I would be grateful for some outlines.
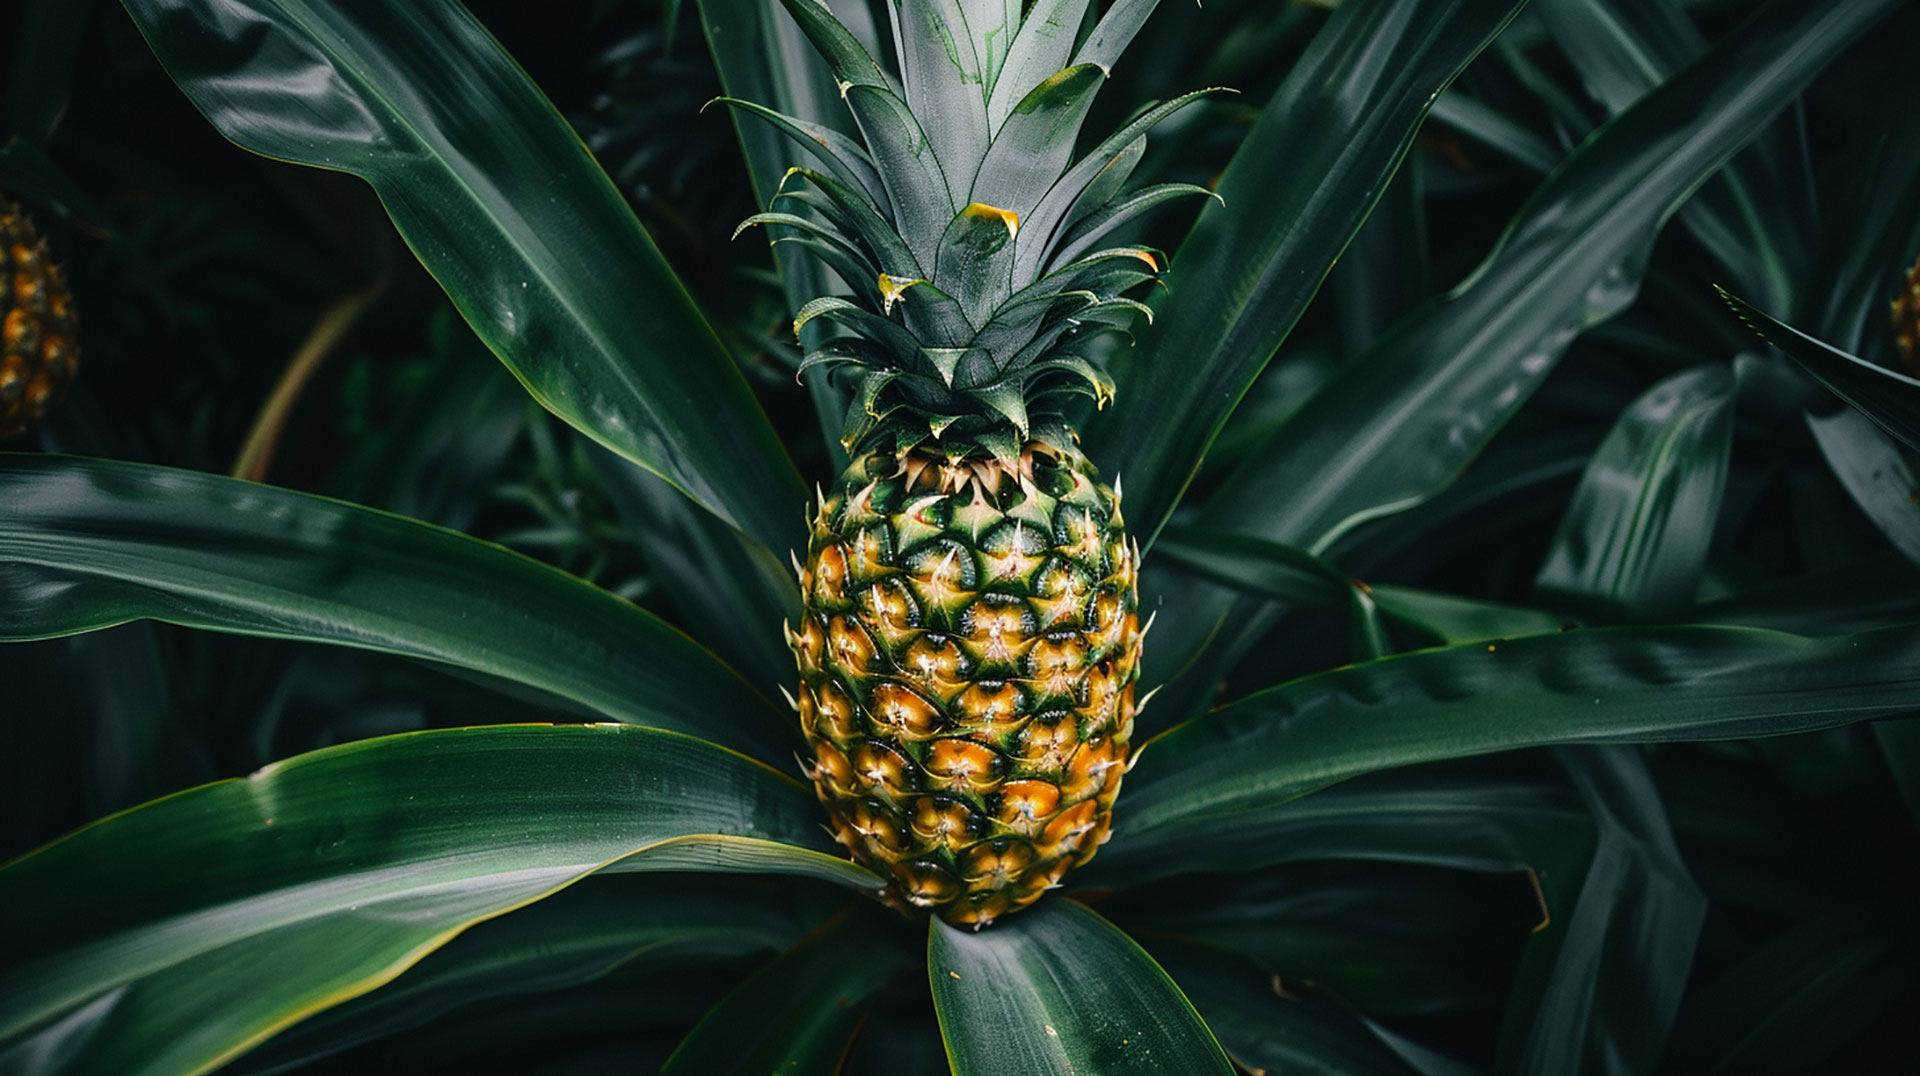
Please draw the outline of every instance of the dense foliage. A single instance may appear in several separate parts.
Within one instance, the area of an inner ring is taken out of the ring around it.
[[[1920,111],[1878,104],[1920,51],[1920,10],[1896,0],[1647,0],[1039,1],[1028,11],[1086,39],[1101,16],[1148,21],[1101,85],[1081,151],[1152,101],[1223,85],[1146,136],[1130,184],[1195,184],[1219,195],[1158,204],[1122,238],[1170,255],[1147,321],[1098,350],[1114,402],[1069,404],[1087,455],[1122,481],[1148,633],[1132,759],[1106,845],[1059,890],[977,932],[902,916],[872,900],[880,879],[840,855],[799,765],[786,637],[813,487],[842,472],[849,381],[793,376],[825,325],[789,331],[798,306],[841,285],[775,221],[730,243],[736,222],[769,206],[798,150],[773,127],[702,104],[724,94],[854,135],[836,83],[774,0],[534,7],[492,0],[27,0],[8,15],[0,190],[31,213],[75,297],[81,365],[66,399],[0,456],[0,1072],[520,1071],[1574,1073],[1857,1071],[1920,1066],[1907,1017],[1920,997],[1920,397],[1887,314],[1920,247]],[[831,5],[874,56],[898,57],[888,3]],[[1017,0],[954,0],[961,11],[1021,14]]]

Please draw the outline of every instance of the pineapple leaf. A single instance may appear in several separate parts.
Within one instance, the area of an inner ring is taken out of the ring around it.
[[[1026,397],[1019,379],[1015,378],[979,386],[968,385],[963,378],[959,383],[968,393],[1007,421],[1023,440],[1026,436],[1029,426]],[[1017,458],[1017,448],[1013,455]]]
[[[842,298],[827,296],[808,302],[797,314],[793,326],[796,336],[811,321],[819,317],[844,325],[880,345],[890,355],[912,355],[920,346],[918,340],[904,328],[889,319]]]
[[[892,93],[898,88],[886,71],[835,16],[822,0],[781,0],[783,5],[831,69],[844,99],[852,86],[865,86]]]
[[[667,479],[714,513],[772,549],[788,549],[802,537],[786,505],[805,497],[797,472],[730,356],[615,187],[564,119],[473,15],[453,0],[376,0],[348,5],[306,0],[241,0],[216,6],[129,0],[124,6],[176,83],[223,134],[246,149],[280,160],[352,172],[372,185],[404,239],[479,336],[542,406],[597,442]]]
[[[1736,383],[1728,365],[1714,364],[1691,368],[1660,381],[1626,408],[1591,459],[1535,579],[1536,592],[1549,602],[1630,620],[1666,620],[1688,611],[1701,584],[1730,465]]]
[[[1018,103],[1046,79],[1069,66],[1068,59],[1088,6],[1088,0],[1035,0],[1011,41],[1005,64],[994,84],[988,105],[989,129],[997,134]]]
[[[997,307],[1007,299],[1012,290],[1011,273],[1019,220],[1013,212],[974,202],[957,213],[942,237],[936,261],[934,280],[941,290],[960,299],[962,310],[971,326],[983,326]]]
[[[905,282],[897,295],[902,308],[908,325],[916,338],[930,347],[962,347],[973,337],[972,323],[957,300],[936,285],[924,280]]]
[[[1068,221],[1095,212],[1103,202],[1096,202],[1091,192],[1110,184],[1104,195],[1110,198],[1121,186],[1144,148],[1143,136],[1149,129],[1208,94],[1224,91],[1219,87],[1193,91],[1147,110],[1085,155],[1056,180],[1026,220],[1028,241],[1022,245],[1015,268],[1016,279],[1028,279],[1044,266],[1055,246],[1055,237]]]
[[[1229,414],[1285,336],[1377,200],[1407,150],[1430,103],[1523,6],[1513,0],[1470,0],[1440,6],[1419,0],[1340,5],[1278,88],[1216,187],[1226,205],[1206,207],[1179,252],[1179,287],[1160,303],[1156,330],[1142,341],[1143,354],[1119,371],[1116,403],[1084,429],[1089,453],[1128,478],[1130,521],[1144,538],[1156,533]],[[1331,115],[1351,117],[1346,123],[1328,124]],[[1099,156],[1088,175],[1107,162]]]
[[[1145,187],[1122,198],[1113,199],[1069,229],[1060,241],[1051,259],[1050,269],[1069,263],[1114,231],[1132,222],[1150,210],[1176,198],[1198,195],[1220,201],[1218,195],[1202,187],[1181,183],[1166,183]]]
[[[1500,247],[1452,294],[1408,319],[1333,381],[1257,450],[1275,466],[1228,481],[1207,515],[1211,524],[1319,549],[1360,522],[1406,509],[1448,485],[1543,382],[1576,334],[1618,313],[1632,302],[1650,245],[1665,219],[1710,175],[1782,110],[1847,44],[1896,5],[1892,0],[1837,6],[1814,2],[1776,6],[1721,41],[1714,51],[1584,143],[1523,207]],[[1173,297],[1163,307],[1158,346],[1177,348],[1185,333],[1213,331],[1179,319],[1201,317]],[[1214,280],[1201,269],[1201,289]]]
[[[210,1070],[280,1027],[387,981],[471,925],[554,893],[597,871],[693,870],[797,874],[865,889],[876,880],[836,856],[818,826],[812,795],[791,778],[691,736],[621,725],[522,725],[425,731],[354,742],[283,760],[244,778],[201,786],[112,817],[0,867],[0,942],[10,958],[0,977],[0,1048],[24,1054],[75,1047],[66,1059],[76,1068],[106,1072]],[[94,1036],[60,1042],[65,1017],[80,1018],[109,998]]]
[[[959,0],[966,26],[973,42],[975,55],[979,59],[984,79],[981,95],[983,104],[987,101],[1003,67],[1013,41],[1020,28],[1023,0]]]
[[[1826,343],[1768,315],[1724,289],[1717,289],[1721,297],[1756,335],[1789,356],[1819,382],[1909,448],[1920,452],[1920,380],[1866,361]]]
[[[782,192],[779,197],[794,198],[822,213],[828,220],[864,243],[881,271],[900,278],[925,277],[926,271],[874,205],[853,189],[830,178],[805,169],[795,169],[791,174],[802,178],[815,187],[816,193],[799,190]]]
[[[901,64],[906,103],[926,130],[945,175],[954,191],[966,190],[990,140],[986,110],[985,75],[958,0],[890,0],[897,54]]]
[[[845,183],[864,192],[868,200],[881,213],[887,212],[888,203],[885,188],[866,149],[856,140],[831,128],[790,117],[754,102],[721,96],[714,101],[765,120],[800,146],[816,154]]]
[[[1118,60],[1157,6],[1158,0],[1116,0],[1100,20],[1074,57],[1074,62],[1097,64],[1110,69]]]
[[[1081,125],[1106,75],[1105,70],[1092,64],[1066,68],[1044,81],[1021,99],[996,132],[971,186],[970,200],[1006,208],[1025,222],[1043,197],[1067,168]]]
[[[927,962],[936,1012],[955,1076],[1015,1073],[1056,1076],[1095,1072],[1108,1076],[1163,1073],[1175,1057],[1182,1074],[1230,1076],[1235,1071],[1209,1029],[1168,975],[1128,936],[1085,906],[1061,898],[1049,900],[978,933],[959,930],[935,918],[930,925]]]
[[[558,570],[457,532],[320,497],[212,475],[124,462],[0,453],[0,557],[10,566],[0,583],[0,638],[16,640],[58,637],[148,618],[208,630],[345,645],[439,663],[527,684],[606,718],[689,732],[774,760],[790,749],[782,715],[712,655],[658,618]],[[44,534],[62,533],[58,548],[48,546]],[[491,581],[483,589],[466,582],[481,575]]]
[[[898,233],[921,266],[934,265],[938,241],[958,207],[939,162],[921,126],[903,101],[889,91],[868,86],[853,86],[846,97],[866,139],[887,190]]]
[[[1913,709],[1920,704],[1920,628],[1906,627],[1824,638],[1733,627],[1590,629],[1411,653],[1313,675],[1257,693],[1171,729],[1144,745],[1115,810],[1126,812],[1131,839],[1177,849],[1176,831],[1266,809],[1354,776],[1396,767],[1532,746],[1584,743],[1637,743],[1763,736],[1827,728]]]
[[[1119,194],[1142,158],[1146,148],[1146,135],[1141,134],[1111,153],[1073,200],[1062,224],[1069,228],[1100,209]],[[1098,160],[1114,139],[1110,137],[1078,163],[1083,165],[1089,160]]]

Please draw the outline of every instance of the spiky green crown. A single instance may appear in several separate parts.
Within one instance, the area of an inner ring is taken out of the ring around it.
[[[796,233],[779,240],[808,248],[847,282],[855,295],[818,297],[797,312],[795,332],[817,319],[833,323],[836,332],[806,355],[801,368],[847,366],[856,376],[842,439],[850,450],[877,446],[899,452],[933,438],[955,453],[979,448],[1011,463],[1029,439],[1066,448],[1073,437],[1061,414],[1073,395],[1110,399],[1112,380],[1077,350],[1094,335],[1124,330],[1148,308],[1122,293],[1160,275],[1164,257],[1148,247],[1099,245],[1115,229],[1170,198],[1210,192],[1188,184],[1159,184],[1122,194],[1149,128],[1206,93],[1202,90],[1148,109],[1076,161],[1073,146],[1100,84],[1153,5],[1142,0],[1120,0],[1083,41],[1075,41],[1091,0],[1038,0],[1022,20],[1020,0],[890,0],[895,48],[902,69],[897,82],[817,0],[782,0],[832,70],[865,143],[743,100],[722,99],[770,121],[825,161],[831,174],[791,168],[774,200],[797,210],[761,212],[740,225],[784,225]]]

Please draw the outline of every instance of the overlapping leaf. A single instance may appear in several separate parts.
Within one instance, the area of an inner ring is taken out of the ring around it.
[[[33,1056],[59,1056],[69,1068],[130,1074],[199,1071],[231,1058],[283,1026],[382,984],[472,924],[551,894],[595,870],[710,870],[801,874],[866,888],[873,877],[829,853],[809,792],[773,771],[691,737],[628,726],[500,726],[416,733],[343,745],[276,763],[247,778],[203,786],[106,819],[0,868],[0,945],[10,956],[0,983],[0,1068]]]
[[[711,654],[651,614],[560,571],[465,535],[329,499],[195,472],[66,456],[0,455],[0,559],[0,638],[27,639],[73,634],[144,618],[237,633],[328,642],[455,665],[539,688],[611,718],[684,731],[778,760],[786,753],[783,716]]]
[[[729,357],[612,184],[548,101],[465,8],[448,0],[394,0],[346,5],[300,0],[237,0],[217,6],[126,0],[126,7],[177,83],[225,136],[262,155],[358,174],[373,185],[408,243],[479,334],[543,405],[599,442],[668,479],[715,513],[777,551],[796,546],[800,532],[791,507],[804,501],[804,487]]]

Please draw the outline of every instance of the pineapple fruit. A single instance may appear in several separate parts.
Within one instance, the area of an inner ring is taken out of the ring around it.
[[[0,439],[16,435],[43,416],[77,372],[78,353],[71,298],[59,267],[50,262],[45,244],[19,206],[0,197]]]
[[[1120,2],[1075,51],[1088,0],[1040,2],[1023,21],[1020,0],[896,0],[892,8],[899,78],[884,69],[817,0],[783,0],[832,70],[862,135],[860,141],[744,101],[727,102],[775,124],[827,166],[790,169],[771,210],[748,219],[819,257],[853,293],[814,299],[797,312],[795,333],[818,320],[831,331],[805,357],[801,369],[847,372],[853,393],[842,435],[854,461],[820,500],[800,578],[805,612],[788,633],[801,673],[796,701],[809,751],[805,764],[841,844],[887,880],[892,903],[978,927],[1034,901],[1104,842],[1129,749],[1142,638],[1135,581],[1140,552],[1124,531],[1118,495],[1077,447],[1072,408],[1110,399],[1113,383],[1085,352],[1094,338],[1123,331],[1148,309],[1122,293],[1160,277],[1162,256],[1149,248],[1101,243],[1116,228],[1168,199],[1208,192],[1176,183],[1123,191],[1150,127],[1201,96],[1196,92],[1147,110],[1078,159],[1074,144],[1095,92],[1144,15],[1144,5]]]

